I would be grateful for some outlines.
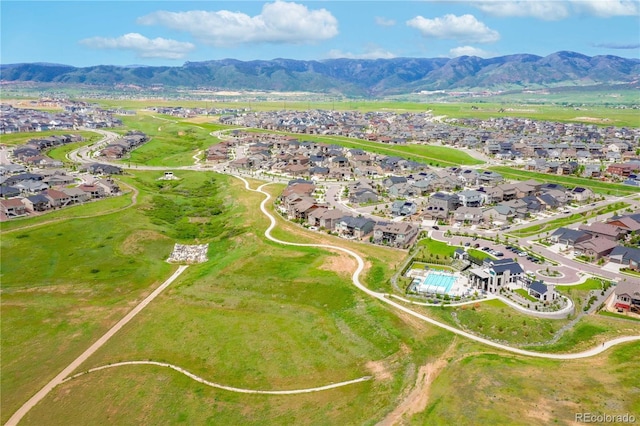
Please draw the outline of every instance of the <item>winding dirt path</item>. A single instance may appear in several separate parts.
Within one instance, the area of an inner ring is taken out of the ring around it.
[[[260,205],[260,210],[270,219],[270,224],[264,234],[266,238],[279,244],[302,247],[314,247],[343,252],[353,257],[358,265],[352,276],[352,283],[364,293],[419,319],[456,334],[497,349],[520,355],[539,358],[562,360],[580,359],[597,355],[616,345],[634,341],[640,341],[640,336],[625,336],[610,340],[588,350],[576,353],[549,353],[529,351],[498,343],[475,335],[440,322],[412,310],[392,300],[389,294],[376,292],[366,287],[360,280],[360,274],[364,271],[365,263],[361,256],[347,248],[325,244],[296,243],[280,240],[270,235],[277,223],[275,217],[267,210],[266,205],[271,198],[270,194],[262,189],[271,183],[266,183],[253,190],[246,179],[232,175],[244,182],[245,188],[249,191],[258,192],[266,196]]]
[[[39,391],[20,407],[4,425],[11,426],[17,425],[22,418],[55,387],[60,384],[75,370],[92,355],[105,344],[123,327],[128,323],[183,273],[187,269],[188,265],[181,265],[168,279],[145,298],[101,337],[50,381]]]
[[[211,382],[188,371],[178,366],[171,364],[152,361],[126,361],[93,368],[84,372],[71,376],[63,380],[63,382],[94,372],[111,368],[129,365],[151,365],[169,368],[187,376],[196,381],[211,387],[228,391],[247,394],[285,395],[291,395],[318,392],[345,386],[371,380],[372,376],[365,376],[357,379],[335,383],[323,386],[303,389],[287,390],[256,390],[233,387],[219,384]]]

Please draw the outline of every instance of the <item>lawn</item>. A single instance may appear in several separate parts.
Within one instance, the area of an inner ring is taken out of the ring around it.
[[[493,166],[488,169],[502,174],[506,179],[523,180],[535,179],[542,182],[557,183],[564,185],[573,185],[588,188],[597,193],[611,195],[616,195],[621,196],[633,194],[640,192],[640,187],[635,187],[627,185],[605,182],[593,179],[570,176],[542,173],[529,171],[503,166]]]
[[[134,177],[121,177],[132,182],[137,180],[140,191],[138,203],[135,207],[86,219],[68,220],[59,216],[100,212],[99,208],[112,208],[110,201],[130,203],[130,198],[125,196],[63,210],[39,217],[5,224],[16,232],[7,232],[4,223],[1,241],[2,283],[2,302],[0,309],[3,332],[1,338],[3,360],[1,397],[3,421],[21,404],[125,314],[133,301],[138,300],[170,275],[175,267],[165,262],[175,241],[166,234],[178,234],[179,225],[155,219],[149,213],[154,211],[153,198],[160,196],[163,189],[157,186],[155,180],[162,172],[140,172]],[[202,187],[213,174],[185,172],[180,191],[195,190]],[[230,212],[226,211],[212,220],[226,236],[235,229],[228,220]],[[215,196],[216,191],[207,186],[210,195],[221,207],[225,201]]]
[[[575,424],[575,414],[584,412],[599,413],[606,412],[635,414],[640,413],[640,401],[637,376],[629,373],[640,368],[637,355],[640,350],[639,342],[616,347],[594,358],[572,361],[558,361],[520,357],[507,354],[495,353],[475,344],[462,342],[454,355],[448,358],[447,366],[434,382],[429,394],[429,401],[425,410],[413,417],[409,423],[415,425],[476,425],[480,424],[545,426],[552,424],[568,425]]]
[[[334,136],[308,135],[284,132],[270,132],[260,129],[247,129],[247,131],[261,133],[276,133],[286,135],[293,136],[301,140],[307,140],[324,143],[338,145],[348,148],[359,148],[371,153],[400,157],[430,165],[443,167],[448,166],[473,165],[482,164],[483,162],[472,157],[460,150],[453,148],[443,146],[411,144],[403,145],[392,145],[353,138]]]
[[[129,157],[124,157],[122,161],[128,164],[138,164],[142,165],[175,167],[193,165],[195,161],[193,155],[220,141],[210,135],[211,130],[202,125],[179,123],[174,117],[164,120],[148,115],[138,115],[131,117],[122,117],[127,128],[139,130],[150,136],[151,140],[131,152]]]
[[[527,300],[531,302],[535,303],[539,302],[539,299],[537,299],[529,295],[529,293],[524,289],[518,288],[520,289],[516,289],[515,292],[516,293]]]
[[[210,242],[209,262],[191,268],[79,370],[120,360],[149,359],[169,361],[217,383],[254,389],[284,389],[312,387],[374,374],[372,361],[383,368],[385,378],[334,391],[289,398],[231,394],[206,388],[172,372],[142,366],[104,371],[67,382],[54,391],[25,418],[25,424],[60,424],[73,417],[80,423],[158,423],[169,418],[197,423],[264,423],[265,416],[280,424],[303,418],[303,422],[360,423],[383,417],[394,405],[403,388],[415,379],[416,365],[440,353],[453,338],[443,331],[395,315],[387,307],[357,291],[349,279],[355,263],[343,256],[312,248],[292,248],[266,241],[262,234],[269,221],[254,212],[263,195],[242,191],[240,181],[207,173],[184,172],[177,184],[155,181],[162,172],[138,172],[122,178],[140,190],[141,206],[91,221],[90,228],[82,221],[72,220],[29,230],[29,236],[3,238],[3,291],[2,318],[4,329],[21,331],[3,334],[3,415],[4,419],[118,318],[134,299],[171,273],[171,266],[163,262],[182,229],[157,198],[168,197],[187,215],[201,208],[199,190],[208,187],[208,181],[213,175],[223,212],[214,218],[224,233],[209,237],[205,225],[198,239]],[[384,284],[392,272],[387,262],[398,263],[405,254],[382,247],[366,259],[372,267],[365,279],[373,288]],[[28,241],[49,241],[63,248],[32,247]],[[18,271],[30,268],[29,281]],[[286,239],[300,240],[284,230]],[[202,406],[217,406],[213,413]],[[363,252],[364,245],[351,243]],[[320,238],[309,232],[308,239]]]
[[[508,234],[519,237],[524,237],[539,234],[545,232],[550,232],[558,228],[599,216],[604,214],[621,210],[629,207],[629,204],[624,202],[617,202],[607,206],[585,212],[573,214],[546,222],[541,224],[537,224],[529,227],[512,231]]]

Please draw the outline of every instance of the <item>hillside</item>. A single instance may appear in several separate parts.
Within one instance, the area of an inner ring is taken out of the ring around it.
[[[189,88],[202,87],[238,90],[306,91],[341,94],[351,96],[379,96],[437,90],[468,90],[487,89],[492,90],[573,86],[588,86],[625,83],[636,85],[640,79],[640,60],[609,56],[589,57],[575,52],[558,52],[544,57],[525,54],[512,55],[486,59],[466,56],[455,58],[402,58],[369,60],[349,59],[336,59],[317,61],[307,61],[283,59],[246,61],[228,59],[186,63],[177,67],[157,67],[143,66],[129,67],[102,65],[82,68],[64,65],[39,63],[0,65],[0,80],[5,81],[21,81],[111,86],[115,84],[158,85]]]

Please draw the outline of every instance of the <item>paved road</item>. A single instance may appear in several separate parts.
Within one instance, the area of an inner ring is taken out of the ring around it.
[[[235,176],[243,181],[247,190],[261,193],[266,196],[260,205],[261,211],[269,218],[270,224],[264,234],[266,238],[274,242],[285,245],[304,247],[314,247],[343,252],[354,258],[357,263],[357,267],[352,276],[352,282],[358,289],[372,297],[377,299],[421,320],[451,332],[494,348],[517,354],[531,357],[564,360],[579,359],[593,356],[601,353],[613,346],[627,342],[640,341],[640,336],[627,336],[614,339],[588,350],[578,353],[560,354],[529,351],[505,345],[480,337],[427,317],[391,300],[389,295],[373,291],[360,282],[360,275],[364,269],[365,263],[361,256],[351,250],[342,247],[323,244],[294,243],[280,240],[272,236],[271,232],[277,224],[275,217],[266,209],[266,204],[272,196],[263,190],[265,183],[256,189],[252,189],[244,178]]]
[[[86,374],[106,369],[130,365],[151,365],[165,367],[172,369],[185,375],[196,381],[215,388],[238,393],[251,394],[282,395],[291,395],[318,392],[345,386],[371,380],[372,376],[365,376],[360,378],[327,385],[323,386],[303,389],[285,390],[256,390],[232,387],[211,382],[188,371],[178,366],[171,364],[152,361],[127,361],[107,365],[94,368],[67,378],[64,382],[82,376]]]
[[[123,327],[128,323],[183,273],[187,269],[188,265],[181,265],[167,280],[142,301],[77,358],[73,361],[32,397],[19,408],[4,425],[11,426],[17,425],[24,416],[53,389],[60,384],[74,371],[101,347]]]

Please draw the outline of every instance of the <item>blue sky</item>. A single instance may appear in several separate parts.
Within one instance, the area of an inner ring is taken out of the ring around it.
[[[180,1],[2,1],[0,5],[0,62],[4,64],[24,62],[45,62],[84,66],[104,64],[121,65],[180,65],[185,62],[229,58],[244,60],[282,58],[316,60],[332,58],[453,57],[473,54],[484,58],[519,53],[528,53],[544,56],[560,50],[570,50],[590,55],[613,55],[632,58],[640,58],[640,0],[560,0],[344,1]]]

